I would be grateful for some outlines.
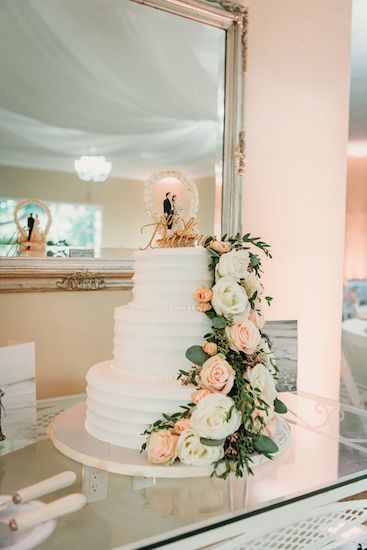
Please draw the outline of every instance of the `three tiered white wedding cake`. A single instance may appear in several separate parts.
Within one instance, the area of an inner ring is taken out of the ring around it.
[[[142,432],[159,417],[162,412],[173,413],[191,401],[192,388],[183,386],[176,380],[179,369],[188,370],[191,364],[185,357],[186,349],[193,345],[201,345],[204,337],[210,327],[209,319],[197,310],[193,295],[197,288],[211,286],[213,277],[208,268],[210,258],[206,249],[202,247],[158,248],[135,252],[134,258],[133,299],[130,304],[116,308],[114,319],[114,345],[113,360],[97,364],[87,372],[87,414],[85,427],[92,436],[112,444],[135,449],[139,449],[144,439]]]

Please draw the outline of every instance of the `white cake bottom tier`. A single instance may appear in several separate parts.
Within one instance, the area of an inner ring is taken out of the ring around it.
[[[180,405],[185,405],[191,401],[192,388],[183,387],[176,381],[153,381],[144,377],[134,376],[117,370],[110,361],[97,364],[87,372],[87,414],[85,426],[87,431],[94,437],[112,444],[139,450],[146,437],[141,435],[148,426],[160,418],[163,412],[170,414],[180,410]]]
[[[179,369],[188,370],[191,364],[185,357],[186,350],[191,346],[202,344],[204,335],[210,331],[210,324],[206,315],[195,310],[167,309],[156,310],[149,308],[136,307],[132,304],[116,308],[114,319],[115,323],[114,342],[114,363],[117,368],[123,371],[139,375],[176,380]]]

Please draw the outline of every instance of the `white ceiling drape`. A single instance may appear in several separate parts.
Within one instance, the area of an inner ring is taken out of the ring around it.
[[[144,177],[153,170],[168,167],[189,170],[197,175],[212,172],[218,136],[218,106],[223,99],[224,31],[206,26],[125,0],[1,0],[0,12],[0,164],[35,167],[57,170],[72,170],[74,158],[92,151],[105,155],[112,161],[114,174],[132,177]]]

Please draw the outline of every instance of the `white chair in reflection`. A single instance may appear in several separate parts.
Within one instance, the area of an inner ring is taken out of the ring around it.
[[[360,319],[350,319],[342,323],[342,349],[343,353],[342,370],[342,378],[352,404],[359,407],[365,407],[367,400],[367,334],[365,331],[367,328],[367,322]]]

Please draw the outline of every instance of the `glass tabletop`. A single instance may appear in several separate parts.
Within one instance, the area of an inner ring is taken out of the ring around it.
[[[275,459],[254,467],[254,475],[239,479],[231,478],[225,481],[215,478],[163,479],[135,478],[108,473],[107,486],[99,488],[108,495],[88,504],[81,511],[59,519],[54,534],[37,548],[51,550],[63,550],[67,548],[106,550],[118,547],[146,549],[169,545],[171,541],[184,538],[195,531],[203,531],[240,520],[286,504],[314,495],[320,495],[333,488],[349,485],[349,494],[353,494],[353,484],[366,479],[367,488],[367,411],[306,393],[280,395],[289,408],[286,418],[291,430],[290,445]],[[0,458],[0,494],[8,494],[17,489],[68,469],[78,474],[77,485],[41,499],[47,501],[81,489],[83,469],[86,476],[87,468],[57,452],[49,440],[45,439]]]

